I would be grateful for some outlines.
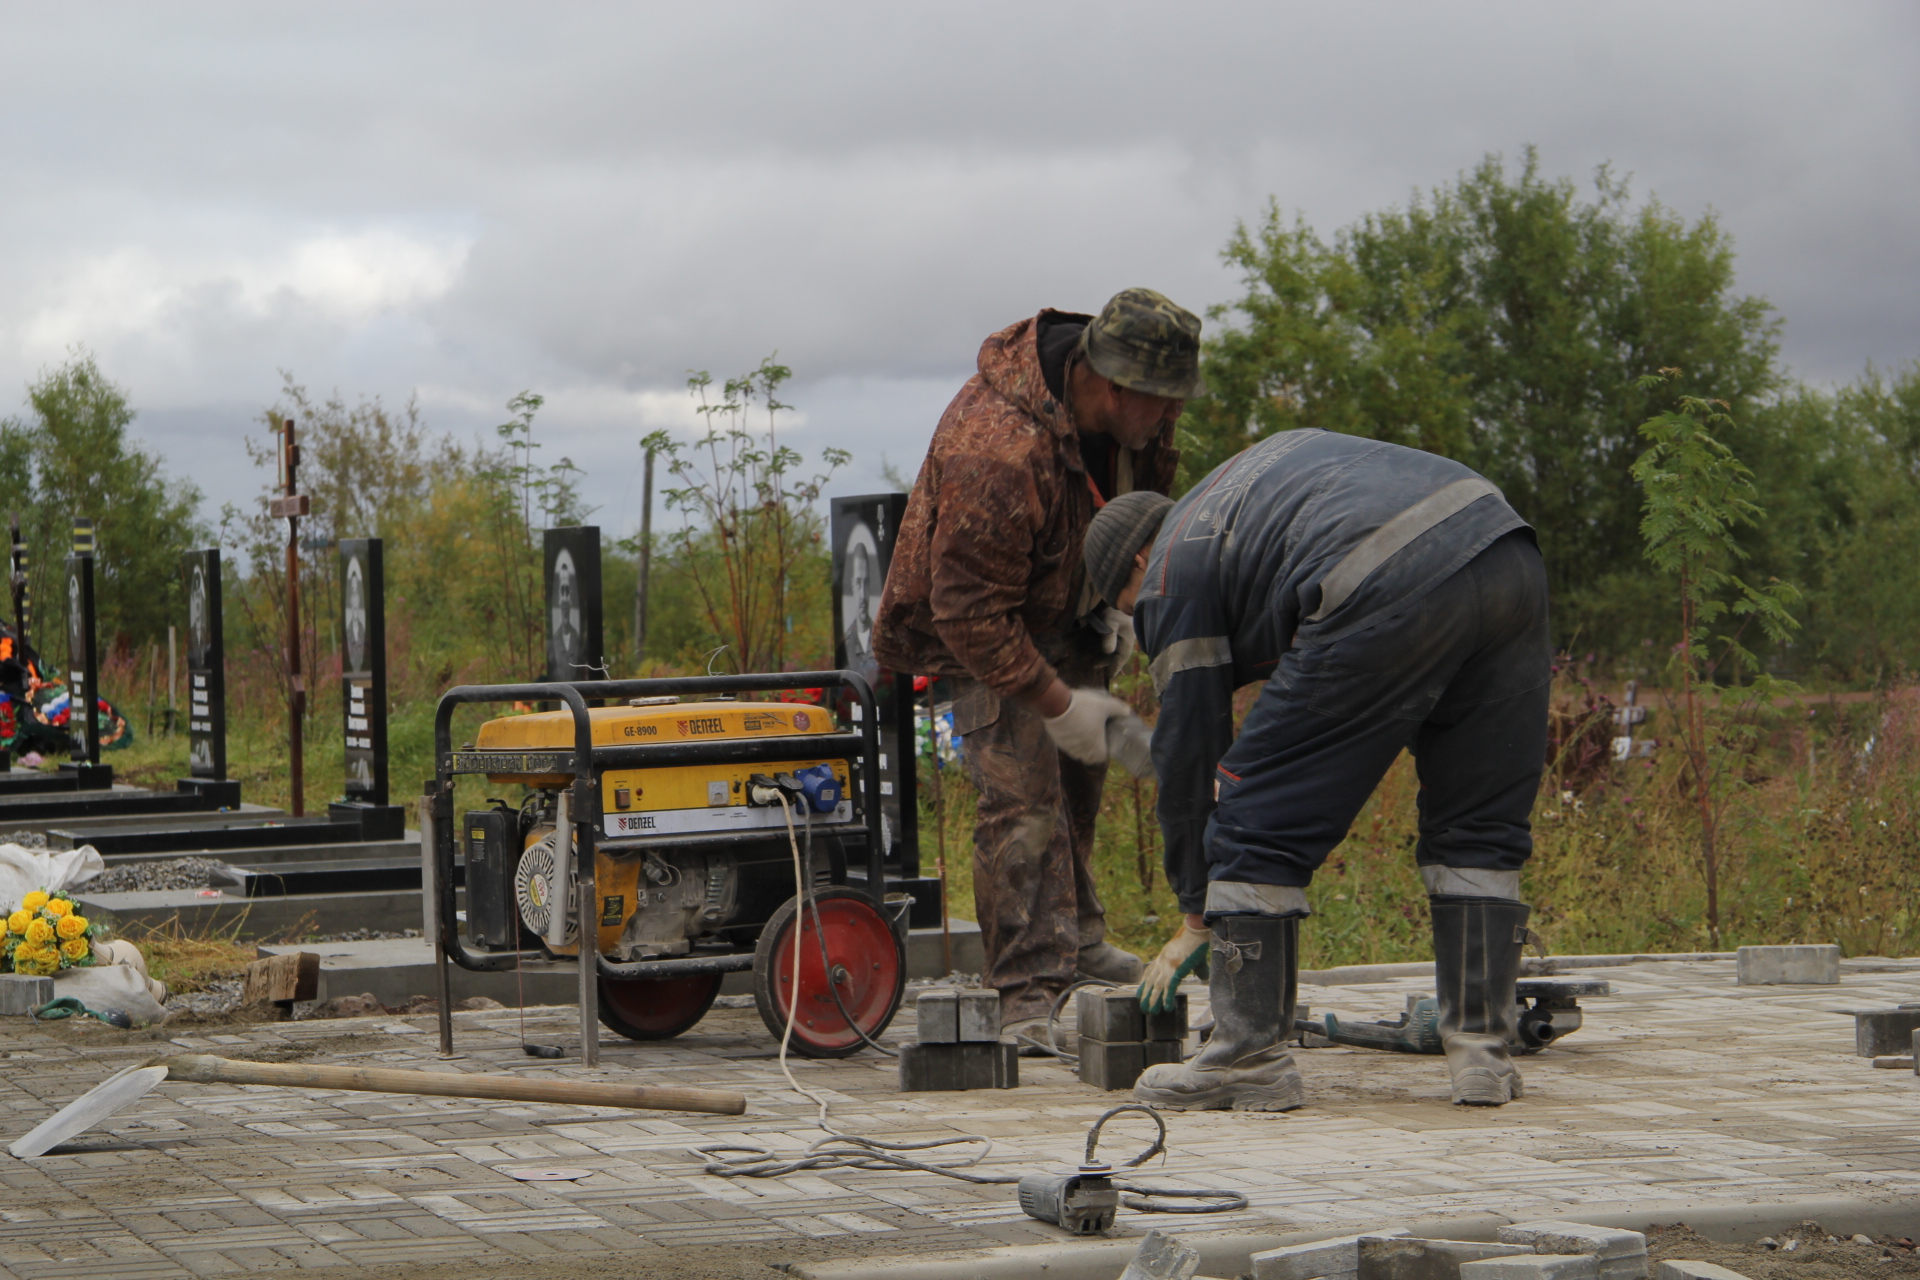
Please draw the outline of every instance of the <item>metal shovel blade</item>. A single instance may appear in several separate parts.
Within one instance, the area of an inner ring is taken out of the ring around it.
[[[143,1097],[169,1076],[166,1066],[146,1066],[126,1069],[110,1077],[57,1112],[11,1145],[8,1150],[16,1158],[34,1158],[85,1132],[96,1124]]]

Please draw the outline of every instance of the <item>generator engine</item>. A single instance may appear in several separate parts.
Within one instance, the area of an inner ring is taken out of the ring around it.
[[[681,702],[675,697],[652,697],[588,711],[595,750],[632,744],[721,743],[791,738],[792,753],[746,763],[666,764],[643,768],[606,767],[599,776],[594,832],[594,902],[586,914],[574,909],[573,841],[561,837],[574,775],[535,771],[574,747],[575,719],[568,710],[508,716],[484,723],[468,752],[485,766],[490,784],[526,788],[517,803],[501,799],[462,815],[467,935],[476,950],[538,952],[554,958],[579,956],[578,918],[593,919],[598,955],[618,965],[648,964],[648,978],[600,978],[600,1020],[619,1033],[643,1040],[677,1034],[699,1020],[718,993],[722,972],[710,961],[755,954],[770,925],[790,930],[797,914],[794,843],[801,845],[811,913],[828,932],[824,911],[846,916],[859,894],[845,888],[849,863],[866,867],[869,827],[852,803],[848,761],[809,754],[807,738],[834,733],[833,716],[811,703]],[[783,1016],[789,1001],[774,992],[762,1004]],[[833,984],[848,967],[813,962]],[[871,926],[848,919],[844,927],[871,933]],[[862,964],[862,975],[896,966]],[[810,938],[814,921],[797,925]],[[847,992],[828,991],[846,1006]]]

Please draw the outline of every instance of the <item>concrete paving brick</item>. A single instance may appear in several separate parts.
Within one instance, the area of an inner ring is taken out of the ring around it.
[[[1511,1257],[1487,1259],[1462,1263],[1458,1273],[1461,1280],[1599,1280],[1600,1264],[1594,1256],[1586,1254],[1551,1254],[1534,1253]]]
[[[1841,982],[1840,949],[1836,944],[1812,944],[1781,946],[1742,946],[1737,951],[1737,980],[1740,985],[1837,985]]]
[[[1319,1277],[1332,1277],[1357,1272],[1359,1234],[1254,1253],[1251,1259],[1254,1280],[1315,1280]],[[1374,1233],[1379,1237],[1408,1235],[1403,1228]]]
[[[1358,1259],[1357,1280],[1460,1280],[1461,1266],[1467,1262],[1519,1254],[1532,1254],[1533,1250],[1524,1246],[1483,1242],[1377,1236],[1361,1236],[1357,1243]]]
[[[1667,1260],[1659,1263],[1655,1271],[1655,1280],[1748,1280],[1742,1274],[1716,1264],[1701,1261]]]

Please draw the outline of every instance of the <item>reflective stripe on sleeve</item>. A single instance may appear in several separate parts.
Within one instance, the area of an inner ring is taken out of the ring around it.
[[[1228,638],[1224,636],[1209,636],[1183,639],[1172,643],[1150,664],[1149,671],[1157,694],[1161,693],[1176,674],[1191,669],[1232,665],[1233,657]]]

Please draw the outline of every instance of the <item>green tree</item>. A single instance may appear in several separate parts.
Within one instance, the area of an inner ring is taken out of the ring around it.
[[[28,389],[29,417],[0,420],[0,485],[5,485],[33,558],[31,586],[37,609],[36,645],[55,635],[61,610],[57,590],[75,516],[92,516],[96,526],[96,598],[102,644],[121,649],[165,636],[167,626],[183,617],[180,556],[208,536],[197,516],[201,493],[194,485],[165,475],[158,459],[134,442],[128,430],[136,415],[123,388],[105,377],[91,353],[76,348],[66,363],[41,375]],[[50,644],[47,655],[57,663],[64,655],[64,642]]]
[[[1639,497],[1628,472],[1639,449],[1637,425],[1670,405],[1671,391],[1636,381],[1646,367],[1681,366],[1743,414],[1777,388],[1776,321],[1764,300],[1735,295],[1732,242],[1711,214],[1689,223],[1654,200],[1635,205],[1626,183],[1602,168],[1586,200],[1570,180],[1547,180],[1530,148],[1515,175],[1497,156],[1404,208],[1365,216],[1328,242],[1272,205],[1260,226],[1238,228],[1222,254],[1246,282],[1243,298],[1215,310],[1204,357],[1209,396],[1192,404],[1183,423],[1184,478],[1188,483],[1254,440],[1287,428],[1318,427],[1406,444],[1460,459],[1492,479],[1541,534],[1563,633],[1593,626],[1647,578],[1639,563]]]
[[[1879,683],[1920,671],[1920,362],[1888,375],[1871,368],[1853,384],[1832,393],[1802,388],[1769,409],[1754,444],[1739,443],[1743,457],[1751,457],[1769,518],[1751,539],[1756,566],[1807,585],[1804,629],[1791,651],[1795,666],[1855,682]]]
[[[1646,559],[1677,588],[1680,636],[1670,666],[1680,688],[1669,696],[1671,731],[1686,759],[1687,777],[1699,818],[1708,934],[1714,949],[1720,947],[1719,871],[1724,853],[1720,840],[1726,806],[1761,742],[1754,712],[1793,688],[1757,669],[1744,640],[1752,624],[1770,640],[1783,641],[1798,625],[1789,610],[1800,599],[1797,588],[1777,580],[1755,587],[1734,574],[1731,567],[1745,556],[1734,537],[1735,529],[1759,524],[1763,515],[1751,472],[1714,433],[1734,425],[1725,402],[1682,395],[1676,407],[1642,423],[1639,434],[1649,443],[1630,471],[1643,496],[1642,534]],[[1681,370],[1668,368],[1639,380],[1640,391],[1668,390]]]

